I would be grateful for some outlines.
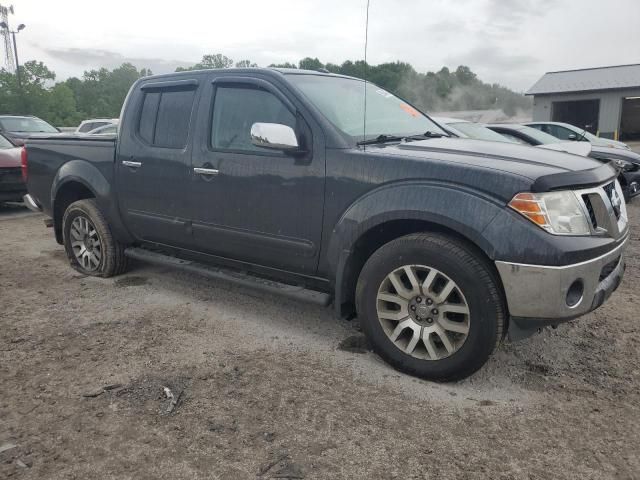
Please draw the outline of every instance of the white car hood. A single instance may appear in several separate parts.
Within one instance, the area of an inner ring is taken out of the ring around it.
[[[581,156],[588,156],[591,152],[591,144],[588,142],[559,142],[561,143],[546,144],[537,146],[538,148],[542,148],[559,151],[563,151],[569,153]]]

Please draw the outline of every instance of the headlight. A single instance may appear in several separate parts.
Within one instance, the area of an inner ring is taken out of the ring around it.
[[[508,206],[551,234],[560,235],[590,235],[589,220],[581,206],[575,193],[571,191],[558,191],[543,193],[519,193],[509,202]]]

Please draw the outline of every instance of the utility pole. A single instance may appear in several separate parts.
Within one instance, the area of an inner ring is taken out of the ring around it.
[[[14,55],[15,55],[15,70],[17,86],[18,104],[20,107],[20,109],[25,109],[25,102],[23,94],[21,79],[20,67],[19,62],[16,38],[16,34],[25,28],[25,24],[19,24],[16,30],[10,30],[9,25],[7,21],[0,21],[0,27],[5,35],[12,34]]]
[[[16,30],[12,31],[9,27],[8,23],[3,20],[0,24],[0,28],[1,28],[12,35],[14,55],[15,55],[16,73],[16,77],[18,88],[21,89],[21,84],[20,69],[18,53],[16,38],[16,34],[25,28],[25,24],[19,24]]]
[[[13,42],[14,52],[15,56],[16,72],[16,76],[18,88],[21,90],[22,86],[21,85],[20,66],[19,62],[17,45],[16,40],[16,33],[14,30],[12,33],[11,31]],[[20,27],[24,28],[24,24],[22,24],[18,27],[18,31],[22,30],[21,29]]]
[[[14,56],[12,52],[12,43],[10,34],[8,28],[0,28],[0,43],[2,43],[4,48],[3,63],[7,71],[13,71],[15,67],[14,62]],[[7,7],[0,4],[0,21],[9,25],[9,15],[14,13],[14,9],[12,5]]]

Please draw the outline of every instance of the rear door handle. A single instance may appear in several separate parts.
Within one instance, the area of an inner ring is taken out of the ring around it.
[[[142,166],[142,162],[136,161],[123,160],[122,163],[123,165],[127,166],[127,167],[138,168]]]
[[[209,176],[208,175],[214,176],[219,174],[219,170],[210,168],[206,168],[194,167],[193,170],[196,174]]]

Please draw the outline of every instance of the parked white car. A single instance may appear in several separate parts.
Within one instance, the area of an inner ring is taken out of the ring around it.
[[[116,125],[119,123],[119,119],[108,119],[103,118],[99,119],[90,119],[82,121],[75,131],[75,133],[88,133],[100,127],[108,125]]]
[[[118,124],[107,124],[109,125],[104,125],[88,132],[85,134],[90,135],[100,135],[117,134],[118,130]]]
[[[616,148],[629,150],[629,146],[622,142],[596,136],[582,128],[574,126],[570,124],[559,122],[531,122],[523,124],[551,135],[563,141],[581,141],[588,142],[595,146],[600,147]]]
[[[483,140],[507,143],[519,143],[509,139],[498,133],[493,131],[482,124],[460,119],[445,117],[433,117],[431,118],[443,127],[450,133],[460,138],[468,138],[478,140]]]

